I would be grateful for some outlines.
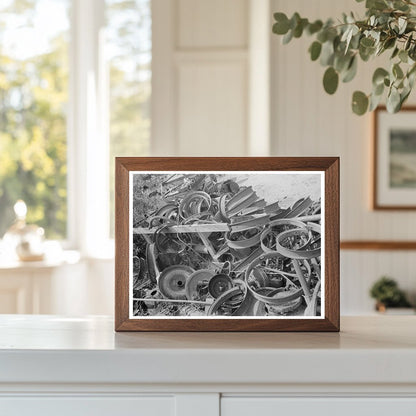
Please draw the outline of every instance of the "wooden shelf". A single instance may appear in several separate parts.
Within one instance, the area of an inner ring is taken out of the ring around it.
[[[371,240],[355,241],[341,241],[340,246],[341,250],[382,250],[399,251],[412,250],[416,250],[416,241],[385,241]]]

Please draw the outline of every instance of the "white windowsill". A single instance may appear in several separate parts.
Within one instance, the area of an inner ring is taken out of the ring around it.
[[[9,252],[3,247],[1,238],[0,240],[0,270],[12,270],[16,269],[23,270],[29,270],[47,268],[53,268],[70,264],[76,264],[83,260],[96,262],[101,261],[110,262],[114,261],[114,249],[115,245],[114,240],[108,240],[95,249],[93,252],[85,254],[75,249],[67,249],[63,243],[64,249],[62,249],[60,243],[53,241],[47,241],[46,254],[44,260],[38,261],[21,261],[14,255]]]
[[[0,270],[34,270],[45,269],[54,268],[69,264],[76,264],[80,262],[81,257],[79,252],[75,250],[63,250],[60,254],[54,257],[46,256],[43,260],[39,261],[21,261],[16,258],[10,256],[4,255],[0,256]]]

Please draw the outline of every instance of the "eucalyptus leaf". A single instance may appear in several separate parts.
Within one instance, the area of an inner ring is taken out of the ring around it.
[[[410,58],[410,59],[415,60],[416,60],[416,45],[411,46],[408,50],[408,54]]]
[[[320,62],[322,66],[327,66],[332,64],[334,60],[334,49],[333,42],[331,41],[326,41],[322,46],[322,48],[320,56]]]
[[[346,42],[348,38],[349,37],[351,36],[352,38],[352,29],[350,25],[345,31],[342,36],[341,39],[341,41]]]
[[[409,75],[414,74],[416,73],[416,64],[413,64],[415,65],[411,65],[413,66],[409,69],[407,74]]]
[[[278,35],[283,35],[287,33],[289,31],[290,27],[289,20],[286,14],[282,13],[278,12],[280,13],[274,13],[274,18],[276,22],[273,26],[273,33],[280,34]]]
[[[293,36],[296,38],[298,38],[302,36],[304,28],[307,27],[308,23],[307,19],[300,19],[297,23],[297,24],[293,30]]]
[[[316,20],[312,22],[295,12],[289,20],[285,13],[278,13],[274,14],[276,22],[273,31],[277,34],[283,35],[283,43],[287,43],[294,37],[300,37],[305,34],[312,35],[313,39],[308,50],[312,61],[318,61],[326,68],[323,79],[323,85],[326,92],[332,95],[336,91],[340,80],[347,83],[354,78],[357,72],[359,59],[365,62],[379,55],[385,54],[390,59],[391,65],[382,64],[374,71],[372,79],[372,92],[368,96],[363,92],[355,91],[353,95],[352,106],[354,113],[362,114],[377,107],[387,87],[388,90],[386,102],[388,110],[392,112],[399,111],[402,104],[406,101],[416,82],[416,35],[416,0],[366,0],[365,4],[366,10],[364,18],[359,18],[352,13],[343,13],[341,18],[324,21]]]
[[[396,38],[392,37],[390,37],[385,40],[383,44],[384,49],[389,49],[393,47],[396,43]]]
[[[406,19],[402,16],[401,15],[398,19],[398,24],[399,34],[403,34],[405,32],[407,25],[407,19]]]
[[[383,68],[378,68],[374,71],[373,75],[372,80],[373,85],[376,86],[380,84],[384,84],[384,79],[390,74]]]
[[[349,65],[351,60],[351,56],[350,54],[346,55],[338,53],[338,54],[335,55],[334,60],[334,65],[333,65],[336,71],[340,72],[340,73],[347,69]]]
[[[408,9],[408,5],[406,4],[401,0],[394,0],[393,3],[393,7],[398,10],[403,11],[409,10]]]
[[[293,31],[291,30],[289,30],[283,37],[282,41],[283,45],[287,44],[292,40],[293,36]]]
[[[403,78],[404,74],[399,64],[394,64],[392,68],[392,73],[395,77],[395,78],[399,79]]]
[[[398,55],[399,59],[404,63],[407,63],[408,61],[408,54],[406,50],[400,50],[400,51]]]
[[[290,25],[290,29],[294,30],[300,22],[301,21],[301,17],[300,17],[299,13],[295,12],[292,16],[289,23]]]
[[[309,49],[311,60],[314,61],[318,59],[320,55],[322,49],[322,45],[320,42],[316,41],[314,41],[311,45]]]
[[[351,11],[349,15],[346,15],[346,22],[350,24],[354,24],[355,22],[355,18],[353,12],[352,13]]]
[[[410,93],[413,88],[415,83],[416,78],[416,74],[414,73],[408,75],[408,78]]]
[[[367,110],[371,111],[375,110],[378,106],[381,100],[382,96],[383,95],[379,95],[371,94],[369,104],[369,109]]]
[[[361,58],[364,62],[367,62],[370,58],[370,57],[374,55],[375,51],[375,48],[368,48],[361,45],[359,47],[359,54]]]
[[[316,20],[316,21],[308,25],[307,30],[306,30],[309,35],[312,35],[318,32],[322,29],[323,25],[323,22],[320,20]]]
[[[370,36],[374,39],[375,43],[375,45],[379,45],[378,44],[380,41],[381,36],[380,32],[379,32],[375,30],[371,30],[370,32]]]
[[[390,28],[394,33],[395,34],[399,34],[399,25],[397,21],[391,21],[390,24]]]
[[[355,91],[353,94],[352,101],[352,109],[354,113],[358,115],[362,115],[365,114],[368,108],[369,104],[369,100],[367,96],[363,92],[359,91]]]
[[[398,89],[401,90],[405,88],[405,84],[404,80],[400,80],[402,81],[399,81],[395,83],[394,82],[394,86]]]
[[[395,47],[391,56],[390,59],[394,59],[398,54],[400,50],[398,47]]]
[[[408,80],[410,89],[412,89],[415,83],[416,77],[416,64],[413,64],[413,65],[408,71],[406,75]]]
[[[398,110],[401,109],[401,108],[403,104],[408,98],[410,94],[411,90],[410,88],[406,89],[400,94],[400,106]]]
[[[324,74],[323,81],[323,85],[326,92],[331,95],[335,93],[337,89],[339,80],[339,76],[338,74],[333,67],[328,67]]]
[[[385,0],[366,0],[366,8],[371,9],[382,10],[387,8],[388,6]]]
[[[391,90],[390,94],[388,95],[386,104],[387,110],[391,113],[395,113],[400,109],[401,97],[399,92],[394,86]]]
[[[375,40],[369,37],[363,37],[360,42],[361,43],[359,44],[365,48],[372,48],[375,44]]]
[[[355,25],[351,25],[350,29],[349,29],[346,41],[345,53],[347,53],[348,50],[352,39],[355,34],[359,33],[359,28]]]
[[[361,37],[361,32],[359,32],[359,33],[353,36],[351,41],[350,44],[350,50],[356,50],[358,49]]]
[[[326,42],[328,40],[327,31],[324,29],[323,29],[318,32],[316,37],[317,41],[321,42],[322,44]]]
[[[349,65],[347,69],[344,73],[342,79],[343,82],[346,83],[351,81],[355,76],[357,72],[357,66],[358,68],[357,59],[355,55],[351,58]]]
[[[372,94],[377,96],[381,96],[383,94],[385,87],[384,83],[376,85],[373,86],[373,92]]]

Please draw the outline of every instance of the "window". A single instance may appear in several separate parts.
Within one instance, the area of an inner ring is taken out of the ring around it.
[[[110,235],[114,235],[114,156],[141,156],[149,154],[150,124],[151,66],[151,9],[150,0],[107,0],[106,16],[107,42],[110,88],[109,92],[110,100],[110,144],[109,148],[110,158]]]
[[[17,199],[24,199],[28,206],[28,220],[44,227],[49,238],[65,238],[67,219],[67,190],[66,183],[67,167],[66,144],[66,108],[68,97],[68,78],[69,12],[70,5],[68,0],[35,0],[31,1],[3,0],[0,9],[0,235],[1,237],[14,219],[13,206]]]
[[[114,156],[147,155],[149,151],[150,132],[151,60],[151,0],[2,0],[0,7],[0,239],[13,220],[13,206],[17,199],[24,199],[28,206],[28,220],[45,228],[47,238],[69,240],[71,245],[91,254],[91,247],[97,248],[103,241],[113,236],[114,198]]]

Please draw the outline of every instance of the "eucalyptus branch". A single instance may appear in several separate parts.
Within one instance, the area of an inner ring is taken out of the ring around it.
[[[339,81],[349,82],[356,76],[358,60],[366,62],[380,55],[391,52],[390,60],[392,64],[387,68],[380,67],[375,70],[372,81],[372,90],[369,95],[357,90],[353,93],[352,108],[356,114],[361,115],[376,108],[386,93],[386,99],[387,109],[391,112],[399,111],[413,89],[416,76],[416,3],[410,0],[365,0],[366,18],[356,19],[353,13],[344,14],[335,26],[333,20],[329,19],[325,22],[318,20],[312,22],[296,13],[290,19],[283,13],[275,13],[274,17],[276,22],[273,26],[273,32],[283,36],[283,44],[289,43],[293,38],[298,38],[306,34],[315,37],[309,49],[310,58],[315,61],[319,60],[320,64],[326,68],[323,78],[323,87],[328,94],[334,94],[338,87]]]

